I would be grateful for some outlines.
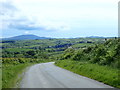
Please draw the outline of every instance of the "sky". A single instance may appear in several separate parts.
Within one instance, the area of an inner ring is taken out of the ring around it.
[[[0,37],[5,38],[20,35],[33,34],[42,37],[43,37],[65,38],[84,37],[93,36],[114,37],[118,35],[118,1],[120,0],[1,0],[0,3],[0,28],[1,32],[0,33]]]

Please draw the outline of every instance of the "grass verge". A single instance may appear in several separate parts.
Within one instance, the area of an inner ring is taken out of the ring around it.
[[[26,67],[28,67],[35,64],[40,63],[50,62],[52,60],[42,60],[40,61],[36,63],[37,62],[27,63],[17,64],[15,65],[10,63],[9,65],[9,63],[5,64],[2,64],[2,88],[16,88],[17,85],[16,85],[19,81],[21,78],[20,74],[21,75],[22,74]]]
[[[97,64],[93,64],[86,62],[75,61],[69,60],[63,60],[55,62],[55,65],[71,71],[80,75],[82,75],[88,77],[92,79],[94,79],[109,85],[115,87],[120,88],[120,82],[118,78],[118,69],[114,69],[110,67],[106,66],[101,66]]]
[[[0,62],[0,90],[2,89],[2,64]]]
[[[19,65],[6,64],[2,65],[2,88],[13,88],[17,82],[18,75],[21,74],[24,69],[29,66],[33,64],[27,63],[25,64],[17,64]]]

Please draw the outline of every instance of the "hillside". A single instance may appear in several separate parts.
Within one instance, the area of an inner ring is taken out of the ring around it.
[[[109,40],[108,40],[104,43],[99,44],[95,44],[95,46],[88,46],[88,47],[76,50],[74,48],[70,48],[66,49],[64,53],[59,59],[62,60],[66,59],[70,59],[74,61],[88,61],[92,63],[96,63],[102,65],[108,65],[114,67],[118,67],[118,62],[120,62],[120,48],[119,50],[120,46],[120,39],[111,39]]]
[[[119,72],[120,68],[120,39],[114,38],[116,39],[110,39],[108,40],[104,43],[99,44],[95,44],[95,46],[89,46],[85,48],[81,48],[77,50],[73,48],[68,48],[58,59],[58,61],[56,61],[56,65],[63,68],[71,71],[84,76],[94,79],[107,84],[112,86],[120,88]]]
[[[41,37],[34,35],[18,35],[20,36],[16,36],[8,38],[3,38],[3,40],[29,40],[42,39],[50,39],[46,37]]]

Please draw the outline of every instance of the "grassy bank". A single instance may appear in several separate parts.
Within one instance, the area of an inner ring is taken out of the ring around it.
[[[2,87],[2,65],[0,61],[0,90]]]
[[[2,68],[2,88],[14,88],[18,82],[20,80],[18,79],[19,77],[25,69],[25,68],[31,66],[29,65],[33,65],[39,63],[50,62],[51,60],[40,59],[36,59],[24,58],[2,58],[2,63],[3,61]]]
[[[16,65],[8,64],[3,64],[2,69],[2,88],[12,88],[16,85],[17,81],[18,75],[21,74],[24,69],[29,66],[33,64],[28,63],[26,64],[20,64]]]
[[[75,61],[69,60],[62,60],[58,61],[54,64],[56,65],[63,68],[71,71],[78,74],[94,79],[104,83],[110,85],[114,87],[120,88],[120,80],[118,78],[118,69],[114,69],[110,67],[106,66],[101,66],[97,64],[94,64],[86,62]]]

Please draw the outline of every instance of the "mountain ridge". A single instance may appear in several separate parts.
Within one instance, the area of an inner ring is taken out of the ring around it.
[[[42,39],[54,39],[56,38],[46,37],[42,37],[35,35],[31,34],[27,34],[25,35],[20,35],[7,38],[2,38],[2,40],[29,40]],[[89,36],[87,37],[81,37],[84,38],[113,38],[115,37],[110,37],[96,36]],[[69,39],[74,39],[72,38],[66,38]],[[75,37],[78,38],[82,38],[80,37]]]
[[[8,38],[4,38],[1,40],[29,40],[42,39],[50,39],[50,37],[40,37],[36,35],[29,34],[27,35],[21,35],[15,36]]]

